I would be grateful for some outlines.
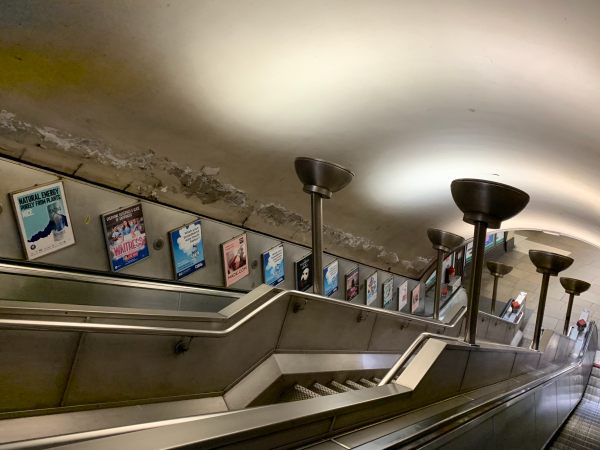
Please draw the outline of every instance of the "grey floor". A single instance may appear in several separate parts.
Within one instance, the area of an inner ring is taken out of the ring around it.
[[[513,298],[521,291],[527,291],[527,308],[532,310],[533,314],[526,325],[524,336],[527,340],[532,338],[541,285],[542,275],[538,273],[529,258],[528,253],[529,249],[539,249],[551,251],[568,255],[575,260],[572,266],[563,272],[557,277],[551,277],[544,316],[543,328],[562,332],[567,308],[568,296],[560,284],[559,277],[564,276],[582,279],[592,284],[590,290],[575,298],[571,319],[571,325],[577,320],[583,310],[590,310],[590,320],[600,320],[600,249],[580,241],[566,237],[560,237],[536,231],[520,231],[515,234],[515,250],[506,254],[497,260],[513,267],[513,271],[499,281],[498,298],[503,305],[508,299]],[[482,296],[492,296],[493,277],[484,269],[481,292]]]

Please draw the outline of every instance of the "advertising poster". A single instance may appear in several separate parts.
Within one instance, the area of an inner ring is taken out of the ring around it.
[[[284,248],[283,243],[267,251],[262,254],[263,279],[265,284],[275,286],[283,282],[285,277],[284,262]]]
[[[348,272],[345,276],[345,285],[346,289],[345,294],[346,294],[345,299],[350,302],[353,299],[358,296],[359,290],[359,268],[357,267]]]
[[[469,263],[472,259],[473,243],[472,241],[468,243],[465,248],[465,264]]]
[[[221,244],[225,281],[225,286],[228,287],[240,280],[249,275],[249,267],[247,245],[247,237],[246,232]]]
[[[17,192],[11,194],[12,203],[16,217],[21,238],[25,251],[27,259],[31,260],[54,252],[75,244],[75,240],[67,205],[62,182],[55,182]]]
[[[399,311],[407,305],[408,301],[408,281],[406,281],[401,285],[399,286],[398,290],[398,294],[399,302],[398,309]]]
[[[329,296],[336,292],[339,288],[338,281],[338,260],[335,260],[323,269],[324,283],[324,290],[325,296]]]
[[[301,259],[295,262],[295,266],[296,284],[295,286],[296,290],[305,291],[309,290],[313,285],[312,260],[312,253],[307,255]]]
[[[505,240],[505,232],[497,232],[495,236],[495,241],[496,245],[497,245],[504,242]]]
[[[393,277],[391,277],[382,283],[383,301],[383,307],[386,308],[390,305],[393,299]]]
[[[199,219],[195,221],[169,232],[169,237],[176,279],[178,280],[206,266],[205,262],[201,226],[201,221]]]
[[[486,237],[484,246],[485,250],[489,250],[490,248],[494,246],[495,242],[495,234],[488,234]]]
[[[377,298],[378,292],[378,285],[377,272],[375,272],[365,280],[366,287],[366,303],[367,305],[374,302]]]
[[[411,299],[412,304],[411,311],[413,313],[418,309],[420,302],[420,291],[421,285],[419,284],[412,290]]]
[[[101,216],[111,268],[112,271],[117,271],[149,257],[149,249],[147,244],[143,214],[142,209],[142,205],[140,203],[104,214]]]

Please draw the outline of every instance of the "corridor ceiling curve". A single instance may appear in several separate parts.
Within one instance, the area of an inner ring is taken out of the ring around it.
[[[325,202],[325,250],[412,277],[421,275],[434,256],[425,232],[430,226],[469,236],[473,233],[452,201],[449,186],[453,178],[482,178],[513,185],[529,193],[532,201],[521,214],[502,225],[506,229],[546,229],[600,245],[600,1],[585,1],[391,1],[326,0],[312,1],[106,0],[93,2],[6,0],[0,4],[0,147],[3,153],[270,234],[300,242],[309,243],[309,202],[293,170],[295,156],[314,156],[342,164],[357,174],[349,186]]]

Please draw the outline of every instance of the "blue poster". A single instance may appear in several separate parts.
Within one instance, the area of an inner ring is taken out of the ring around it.
[[[273,286],[277,285],[284,281],[285,276],[284,263],[284,250],[283,243],[273,248],[262,254],[262,260],[264,279],[264,283]]]
[[[198,219],[195,221],[169,232],[170,242],[176,279],[178,280],[204,267],[205,263],[201,226],[201,221]]]
[[[335,260],[323,269],[324,281],[324,290],[325,296],[330,296],[338,290],[338,260]]]
[[[485,250],[487,250],[492,247],[494,246],[495,234],[489,234],[486,236],[485,243]]]

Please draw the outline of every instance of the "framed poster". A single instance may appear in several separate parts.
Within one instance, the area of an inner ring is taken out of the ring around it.
[[[295,267],[295,286],[296,290],[305,291],[309,290],[313,285],[312,258],[312,253],[307,255],[294,263]]]
[[[382,291],[383,307],[386,308],[390,305],[393,299],[393,277],[391,277],[382,283]]]
[[[144,220],[142,208],[142,204],[140,203],[134,205],[116,210],[108,213],[102,214],[101,219],[105,237],[111,270],[117,271],[136,263],[150,256],[146,237]]]
[[[496,245],[497,245],[504,242],[505,240],[505,232],[504,231],[496,233],[495,238]]]
[[[169,232],[169,239],[175,275],[177,280],[191,274],[205,266],[205,262],[201,226],[201,221],[198,219],[193,222],[185,225]]]
[[[421,286],[420,283],[412,290],[411,296],[411,300],[412,306],[410,311],[414,313],[418,308],[420,303],[420,290]]]
[[[11,193],[10,195],[22,242],[27,260],[32,260],[65,248],[75,244],[75,240],[62,182],[59,181],[34,187]]]
[[[262,256],[263,278],[265,284],[276,286],[285,280],[284,258],[284,247],[282,243],[261,254]]]
[[[345,300],[350,301],[358,296],[359,290],[359,268],[357,267],[345,274]]]
[[[403,283],[403,284],[399,286],[398,291],[399,304],[398,305],[398,311],[400,311],[407,305],[408,301],[408,280]]]
[[[372,274],[365,280],[366,290],[366,303],[367,305],[374,302],[377,298],[378,292],[378,286],[377,271]]]
[[[495,234],[488,234],[486,236],[484,248],[486,251],[493,247],[495,242]]]
[[[221,249],[225,282],[225,286],[228,287],[240,280],[249,275],[249,267],[247,245],[247,237],[246,232],[221,244]]]
[[[472,240],[471,242],[467,243],[465,249],[465,264],[469,263],[472,259],[473,244]]]
[[[324,290],[325,296],[329,296],[336,292],[339,288],[338,279],[338,260],[334,260],[333,262],[328,265],[323,269],[324,283]]]

